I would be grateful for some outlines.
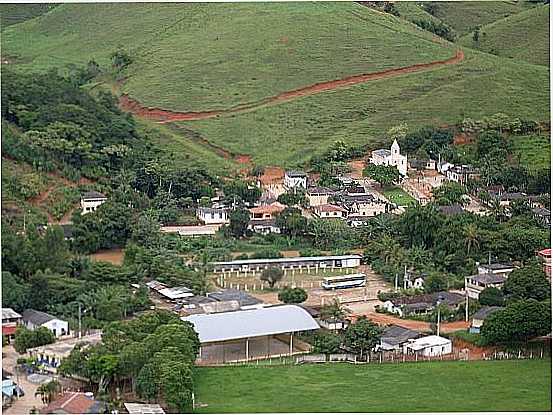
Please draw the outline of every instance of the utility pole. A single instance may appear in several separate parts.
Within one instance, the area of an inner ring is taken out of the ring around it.
[[[79,335],[79,340],[82,336],[82,332],[81,317],[81,307],[82,307],[80,303],[79,302],[78,317]]]
[[[398,275],[396,272],[395,277],[395,292],[399,291],[398,290]]]
[[[467,286],[467,278],[465,278],[465,297],[466,302],[465,303],[465,321],[468,322],[469,316],[469,302]]]
[[[437,303],[438,308],[437,325],[437,336],[441,335],[440,334],[440,302]]]

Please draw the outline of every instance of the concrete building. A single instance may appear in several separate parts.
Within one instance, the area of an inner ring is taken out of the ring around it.
[[[499,274],[491,274],[480,274],[466,277],[466,290],[468,297],[474,299],[478,299],[480,294],[484,289],[493,287],[494,288],[501,289],[507,278],[506,276]]]
[[[469,165],[462,165],[460,166],[455,166],[448,169],[445,174],[448,180],[456,182],[462,185],[464,185],[470,180],[479,178],[478,170]]]
[[[199,207],[196,212],[196,216],[203,224],[208,225],[225,224],[229,223],[229,214],[228,209],[224,208],[215,208]]]
[[[261,219],[251,220],[248,224],[248,229],[253,232],[266,235],[271,233],[280,234],[281,230],[279,226],[278,227],[276,223],[276,219]]]
[[[54,336],[59,337],[64,335],[69,334],[68,322],[60,319],[47,313],[42,312],[31,309],[28,309],[23,312],[22,317],[22,322],[28,329],[32,330],[36,329],[40,327],[45,327],[53,332]]]
[[[244,361],[267,358],[273,356],[291,355],[309,351],[309,347],[302,342],[294,339],[296,333],[316,330],[320,328],[316,321],[303,308],[293,305],[280,305],[270,307],[213,314],[200,314],[183,317],[182,320],[190,322],[198,334],[201,346],[196,364],[209,364],[221,362]]]
[[[93,191],[82,193],[80,202],[81,206],[81,214],[89,213],[94,211],[101,205],[107,201],[107,197],[103,194],[99,192]]]
[[[444,355],[452,353],[453,349],[451,340],[435,335],[422,337],[409,342],[404,345],[403,349],[405,354],[417,354],[426,357],[430,357]]]
[[[303,172],[299,171],[290,170],[285,172],[284,181],[284,187],[289,190],[296,188],[300,188],[307,189],[307,174]]]
[[[409,342],[418,338],[423,335],[419,332],[395,325],[391,325],[384,328],[380,339],[380,343],[376,346],[376,350],[391,351],[403,351],[403,347]]]
[[[328,204],[329,197],[334,193],[330,189],[322,187],[309,187],[306,192],[306,196],[309,202],[309,206],[313,207]]]
[[[544,272],[549,279],[551,280],[551,248],[547,248],[542,250],[537,253],[538,258],[542,261]]]
[[[507,277],[513,270],[518,268],[512,264],[508,263],[493,263],[491,264],[482,264],[478,265],[478,274],[488,274],[501,275]]]
[[[313,208],[313,214],[319,218],[324,219],[343,219],[347,217],[347,210],[339,206],[332,204],[324,204],[322,205],[318,205]]]
[[[252,208],[249,209],[250,215],[250,220],[258,220],[275,219],[279,213],[283,211],[287,207],[279,202],[275,202],[268,205],[264,205]]]
[[[2,335],[10,342],[13,338],[18,325],[22,322],[22,316],[10,308],[2,308]]]
[[[372,151],[372,156],[370,162],[376,165],[395,166],[398,170],[402,176],[407,176],[407,171],[408,165],[407,160],[407,156],[401,155],[399,145],[395,139],[391,146],[390,150],[385,149],[381,149]]]

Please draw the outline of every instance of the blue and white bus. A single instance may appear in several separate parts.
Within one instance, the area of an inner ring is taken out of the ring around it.
[[[358,273],[356,274],[352,274],[339,276],[329,277],[324,278],[321,284],[322,287],[326,290],[349,288],[365,287],[366,281],[366,275],[363,273]]]

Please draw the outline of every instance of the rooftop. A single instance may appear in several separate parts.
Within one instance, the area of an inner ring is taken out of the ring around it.
[[[83,336],[80,338],[73,338],[66,340],[61,340],[51,344],[40,346],[33,348],[29,349],[30,352],[41,353],[48,355],[54,355],[60,357],[67,357],[71,352],[77,344],[82,343],[93,345],[97,344],[101,342],[101,333],[96,333],[89,335]]]
[[[229,261],[215,262],[212,264],[217,265],[242,265],[264,263],[278,263],[301,262],[308,261],[313,262],[317,261],[334,260],[362,259],[362,255],[357,255],[352,255],[321,256],[303,257],[292,257],[278,258],[256,259],[249,259]]]
[[[262,301],[250,295],[244,291],[233,289],[220,290],[220,291],[207,294],[207,297],[214,299],[217,301],[230,301],[234,300],[239,302],[240,306],[247,306],[254,305],[262,303]]]
[[[90,191],[82,194],[81,197],[83,200],[96,199],[107,199],[107,197],[102,193],[95,191]]]
[[[303,308],[293,305],[281,305],[277,306],[248,310],[235,311],[226,313],[193,315],[188,317],[183,317],[182,320],[191,322],[198,334],[201,343],[216,342],[239,339],[319,329],[319,325]]]
[[[493,306],[486,306],[477,311],[473,316],[473,319],[485,320],[487,317],[496,312],[502,309],[503,309],[503,307]]]
[[[469,279],[473,280],[473,281],[485,284],[494,284],[503,283],[508,279],[504,276],[499,274],[477,274],[479,275],[475,275],[467,277]]]
[[[381,341],[391,345],[395,345],[403,343],[410,339],[415,339],[421,335],[419,332],[395,325],[385,327],[381,336]]]
[[[41,325],[53,320],[58,319],[58,318],[54,316],[44,312],[39,311],[32,309],[26,309],[22,315],[22,319],[31,323],[34,325]]]
[[[391,299],[392,303],[396,305],[411,305],[412,308],[417,306],[422,307],[426,305],[435,305],[439,301],[444,304],[451,305],[455,305],[459,304],[464,301],[465,297],[463,295],[456,293],[442,291],[434,293],[410,296],[400,297],[395,299]]]
[[[453,215],[462,214],[464,211],[461,205],[457,204],[455,205],[442,206],[438,207],[438,209],[441,213],[447,216]]]
[[[509,263],[493,263],[491,264],[480,264],[479,267],[484,269],[491,270],[508,270],[516,268],[513,264]]]
[[[372,154],[375,155],[382,157],[388,157],[391,155],[391,151],[387,149],[379,149],[373,151]]]
[[[320,212],[346,212],[346,209],[343,208],[339,206],[331,204],[324,204],[322,205],[316,206],[314,209]]]
[[[16,312],[11,308],[2,308],[2,319],[15,319],[23,317],[18,313]]]
[[[180,287],[164,288],[159,290],[158,293],[170,299],[178,299],[187,297],[191,297],[194,295],[191,289],[190,289],[186,287],[182,286]]]
[[[249,209],[250,213],[254,214],[258,214],[269,213],[269,214],[278,213],[282,211],[287,207],[279,202],[275,202],[269,205],[264,205],[252,208]]]
[[[305,172],[293,170],[288,170],[290,171],[286,171],[285,175],[289,177],[307,177],[307,175]]]
[[[132,415],[136,415],[159,414],[166,414],[162,407],[158,404],[153,404],[131,403],[123,403],[128,413]]]
[[[414,350],[420,350],[424,349],[428,347],[440,346],[445,345],[451,343],[451,340],[435,335],[430,336],[422,337],[413,341],[408,347]]]
[[[87,393],[77,392],[65,392],[57,399],[53,401],[46,407],[40,410],[40,413],[47,414],[92,414],[103,413],[105,404],[99,401],[94,400],[94,398]]]

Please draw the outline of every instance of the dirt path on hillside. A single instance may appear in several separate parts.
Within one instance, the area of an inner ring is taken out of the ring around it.
[[[242,104],[229,109],[194,112],[179,112],[157,108],[144,107],[139,102],[124,94],[120,97],[119,102],[121,108],[140,117],[164,123],[178,121],[188,121],[214,118],[219,116],[252,110],[267,105],[290,101],[294,99],[327,91],[334,90],[370,81],[388,78],[442,66],[456,64],[464,60],[464,52],[459,48],[454,56],[449,59],[411,65],[404,67],[351,76],[342,79],[322,82],[289,91],[251,103]]]

